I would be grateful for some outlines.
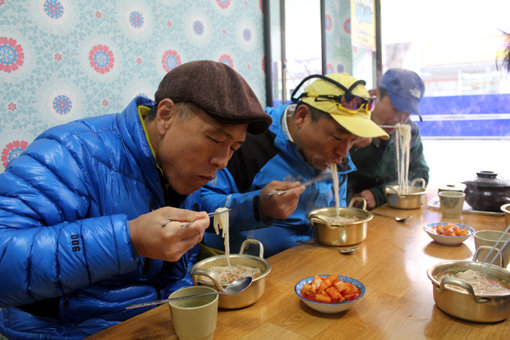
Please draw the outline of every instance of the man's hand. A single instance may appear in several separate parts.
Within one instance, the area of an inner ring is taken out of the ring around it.
[[[209,218],[205,212],[197,212],[169,207],[163,207],[129,221],[129,230],[132,242],[136,251],[140,256],[172,262],[179,260],[184,253],[201,241],[205,230],[210,224]],[[191,222],[195,221],[186,227],[180,227],[185,222]],[[170,220],[172,221],[162,227],[162,222],[165,222]]]
[[[376,206],[376,202],[373,194],[370,190],[366,189],[368,190],[363,190],[363,191],[354,195],[356,197],[360,197],[365,199],[367,203],[367,209],[370,210],[375,208]],[[362,202],[356,202],[355,205],[357,207],[361,207]]]
[[[263,215],[271,218],[280,219],[286,219],[294,212],[298,204],[300,195],[304,192],[305,187],[298,182],[292,182],[272,181],[263,188],[260,193],[260,210]],[[280,192],[286,190],[288,190],[283,193]]]

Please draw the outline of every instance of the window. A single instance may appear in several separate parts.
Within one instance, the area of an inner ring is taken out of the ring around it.
[[[322,53],[321,8],[323,1],[319,0],[295,0],[291,1],[279,0],[268,0],[264,3],[269,7],[269,25],[265,29],[271,31],[265,35],[271,39],[270,46],[271,53],[266,53],[266,57],[270,55],[270,73],[271,82],[265,82],[271,86],[271,90],[268,96],[267,105],[272,106],[277,106],[290,100],[291,93],[303,78],[311,74],[321,74],[323,67]],[[269,47],[266,41],[266,49]],[[266,21],[268,13],[266,10]]]
[[[431,0],[425,1],[381,0],[381,26],[383,71],[392,67],[402,67],[416,71],[424,80],[426,86],[425,95],[420,106],[424,122],[417,122],[424,142],[425,155],[431,169],[430,187],[436,187],[473,178],[479,170],[491,170],[497,172],[501,177],[510,178],[507,155],[510,145],[510,75],[496,68],[496,57],[505,42],[502,30],[510,33],[510,0],[490,0],[483,2],[472,0]]]

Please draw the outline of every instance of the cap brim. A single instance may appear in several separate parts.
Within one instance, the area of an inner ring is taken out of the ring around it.
[[[235,119],[222,117],[211,113],[209,113],[212,117],[216,119],[220,123],[236,125],[241,124],[247,124],[247,131],[252,134],[256,135],[264,133],[268,129],[272,123],[272,118],[268,115],[265,117],[257,118]]]
[[[353,134],[363,138],[381,138],[386,140],[389,139],[389,135],[381,128],[371,120],[358,117],[350,115],[336,114],[330,114],[333,119],[334,119],[341,125],[346,129]]]

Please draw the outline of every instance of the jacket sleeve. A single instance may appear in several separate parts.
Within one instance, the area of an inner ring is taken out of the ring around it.
[[[261,214],[258,202],[260,190],[253,191],[244,193],[240,193],[230,172],[226,168],[218,171],[216,177],[210,182],[202,188],[201,193],[202,208],[211,213],[220,207],[226,207],[232,209],[229,213],[229,223],[231,228],[239,231],[252,229],[265,226],[267,222]]]
[[[377,207],[385,203],[386,203],[385,186],[386,188],[387,184],[382,184],[373,187],[369,189],[372,193],[376,202],[376,207]]]
[[[10,163],[0,177],[0,278],[0,307],[13,306],[31,303],[37,300],[56,297],[79,288],[116,275],[133,271],[140,261],[134,250],[129,233],[127,218],[124,214],[86,218],[92,198],[87,192],[86,184],[89,179],[85,177],[83,165],[78,161],[80,152],[85,152],[85,149],[64,147],[63,141],[51,138],[40,138],[33,142],[22,155]]]

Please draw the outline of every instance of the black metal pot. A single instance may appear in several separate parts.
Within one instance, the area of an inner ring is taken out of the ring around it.
[[[473,180],[463,181],[466,186],[464,191],[466,195],[465,200],[474,210],[500,212],[500,207],[506,203],[510,203],[510,182],[497,177],[497,173],[490,171],[481,171],[477,173],[477,177]]]

